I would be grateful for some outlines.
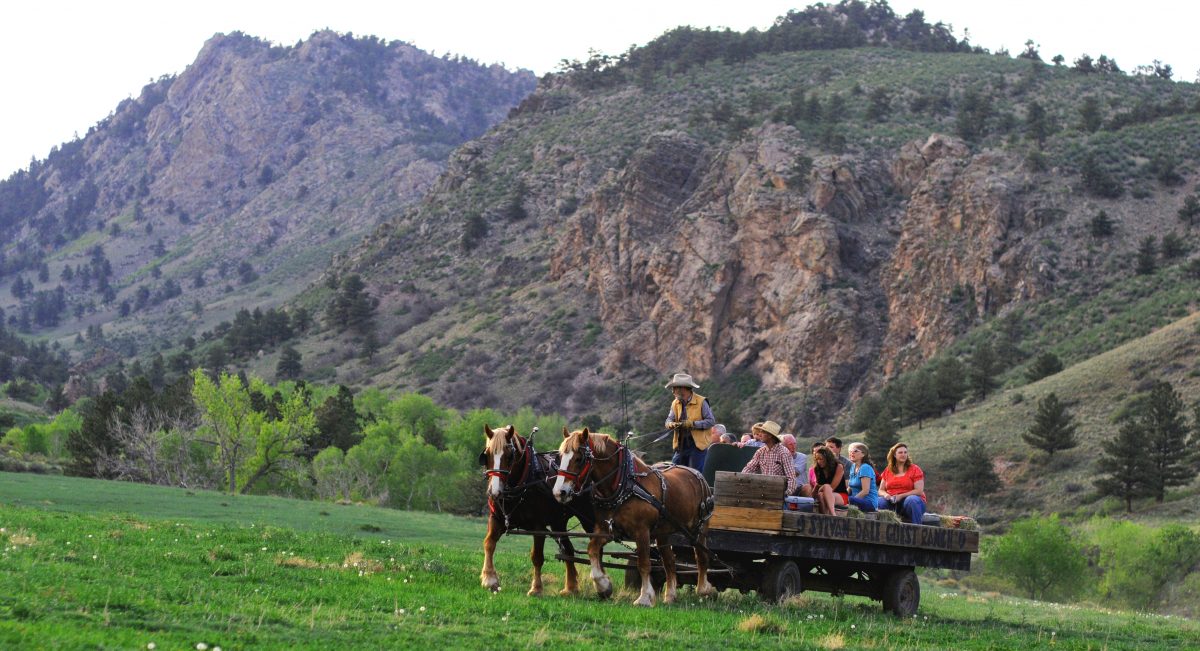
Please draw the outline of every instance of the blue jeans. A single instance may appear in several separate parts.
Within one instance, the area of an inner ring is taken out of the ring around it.
[[[856,507],[863,512],[873,512],[877,511],[875,501],[869,498],[861,498],[851,495],[849,498],[849,504]]]
[[[703,472],[703,468],[707,450],[700,450],[693,446],[690,446],[686,449],[682,449],[674,452],[671,462],[677,465],[685,465]]]
[[[877,507],[881,510],[891,510],[900,513],[902,519],[906,522],[917,524],[921,524],[923,516],[926,511],[926,503],[920,496],[910,495],[903,499],[902,502],[894,504],[889,502],[883,497],[878,498]]]

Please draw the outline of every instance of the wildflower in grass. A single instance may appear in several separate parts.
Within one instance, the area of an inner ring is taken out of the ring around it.
[[[199,651],[205,651],[209,648],[207,644],[203,642],[200,642],[195,645],[196,650]]]
[[[398,610],[398,614],[403,615],[407,612],[406,611],[403,607]]]
[[[426,607],[425,606],[421,606],[419,609],[420,612],[424,612],[426,611]]]
[[[152,641],[145,646],[148,650],[152,651],[156,649],[156,643]]]

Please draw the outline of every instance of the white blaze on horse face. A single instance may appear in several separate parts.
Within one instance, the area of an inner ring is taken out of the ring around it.
[[[562,501],[562,497],[568,490],[568,486],[572,483],[565,479],[562,475],[556,477],[552,493],[557,500]],[[560,463],[560,468],[567,469],[569,464],[574,453],[572,452],[563,453]]]
[[[502,491],[501,481],[499,475],[493,475],[489,480],[489,494],[494,497],[499,496]],[[500,465],[502,454],[500,453],[493,454],[493,470],[500,470]]]

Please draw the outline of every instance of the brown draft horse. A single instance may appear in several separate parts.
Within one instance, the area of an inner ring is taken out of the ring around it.
[[[572,432],[563,429],[564,440],[560,447],[560,466],[553,490],[554,497],[565,504],[590,490],[597,521],[589,547],[592,578],[601,599],[612,595],[612,583],[601,565],[604,545],[618,535],[631,537],[636,543],[638,569],[641,577],[641,592],[635,604],[653,607],[655,595],[651,581],[650,540],[654,538],[663,561],[666,579],[663,589],[663,603],[675,602],[677,585],[674,553],[668,540],[673,532],[680,531],[692,541],[698,572],[697,593],[702,596],[712,596],[717,592],[707,579],[709,555],[706,545],[706,522],[712,508],[712,491],[702,476],[691,468],[669,464],[647,465],[631,451],[606,434],[593,434],[586,428]]]
[[[488,478],[487,491],[490,514],[487,533],[483,542],[484,560],[481,576],[482,585],[494,591],[500,590],[499,578],[492,562],[498,539],[509,529],[522,529],[530,531],[566,531],[569,519],[576,516],[588,532],[594,527],[594,518],[590,500],[584,499],[566,508],[551,495],[550,479],[557,474],[558,453],[536,454],[531,441],[517,434],[513,425],[493,431],[489,426],[484,425],[485,448],[478,458]],[[529,596],[541,595],[543,588],[541,571],[544,560],[545,535],[534,535],[530,556],[534,571]],[[573,562],[567,560],[565,584],[561,595],[578,593],[577,573]],[[556,540],[561,551],[572,558],[576,554],[568,536],[557,536]]]

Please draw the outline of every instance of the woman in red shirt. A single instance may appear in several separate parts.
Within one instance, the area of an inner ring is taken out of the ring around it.
[[[926,500],[924,490],[924,473],[912,460],[909,454],[908,447],[905,443],[901,442],[892,446],[887,455],[887,467],[881,475],[877,503],[879,510],[886,509],[899,512],[904,521],[920,525],[926,509]]]

